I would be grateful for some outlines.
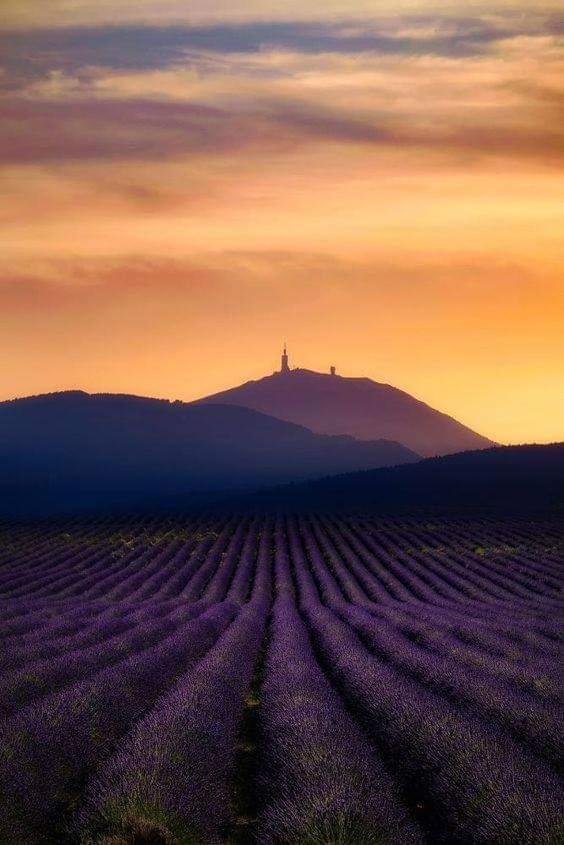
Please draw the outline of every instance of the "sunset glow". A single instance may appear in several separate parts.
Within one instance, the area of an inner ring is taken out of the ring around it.
[[[564,440],[564,120],[564,48],[556,7],[541,3],[346,2],[220,3],[166,1],[11,0],[0,14],[2,272],[0,276],[0,399],[70,388],[191,399],[261,376],[277,367],[282,341],[288,341],[292,365],[364,376],[400,387],[500,443]]]

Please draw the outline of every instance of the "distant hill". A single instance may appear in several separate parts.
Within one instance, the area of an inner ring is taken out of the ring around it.
[[[501,510],[559,508],[564,513],[564,443],[499,447],[424,460],[412,465],[358,472],[285,487],[261,494],[261,503],[271,507],[366,511],[380,510],[444,508]]]
[[[198,403],[213,403],[238,405],[254,409],[281,419],[300,424],[318,433],[333,435],[347,434],[361,440],[388,439],[401,443],[422,456],[441,455],[490,447],[493,442],[471,430],[451,417],[436,410],[399,389],[364,378],[351,378],[319,373],[303,369],[295,369],[285,373],[277,373],[201,399]]]
[[[416,461],[420,457],[400,444],[382,440],[375,442],[360,442],[348,437],[317,436],[305,428],[245,408],[216,405],[203,406],[123,395],[89,394],[73,390],[0,403],[0,512],[50,511],[66,508],[130,505],[210,491],[239,491],[362,468]]]

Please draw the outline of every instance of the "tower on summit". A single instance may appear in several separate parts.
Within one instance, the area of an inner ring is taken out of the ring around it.
[[[284,344],[283,352],[281,358],[281,368],[280,373],[287,373],[291,371],[289,367],[287,349],[286,344]]]

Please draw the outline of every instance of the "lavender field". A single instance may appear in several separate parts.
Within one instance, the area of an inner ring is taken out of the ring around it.
[[[564,842],[561,766],[562,754],[561,593],[564,534],[562,519],[284,516],[207,516],[185,518],[148,517],[0,524],[0,845],[245,843],[317,845],[407,845],[411,843],[552,844]]]

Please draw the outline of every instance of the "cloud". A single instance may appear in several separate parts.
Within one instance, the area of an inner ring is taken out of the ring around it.
[[[344,21],[261,21],[203,26],[102,26],[0,32],[0,53],[6,73],[2,83],[4,87],[16,88],[56,70],[75,76],[90,68],[133,69],[157,69],[183,62],[192,55],[215,54],[227,56],[260,53],[279,50],[308,54],[370,54],[407,56],[430,55],[450,57],[467,57],[481,54],[495,43],[507,38],[556,34],[558,28],[554,19],[530,14],[526,16],[451,17],[429,14]]]
[[[282,21],[295,20],[306,22],[322,18],[330,21],[405,16],[440,15],[446,18],[464,17],[464,11],[471,9],[472,14],[493,18],[500,14],[515,18],[531,18],[542,14],[556,18],[561,17],[561,7],[553,0],[545,0],[541,3],[533,3],[529,0],[497,0],[490,2],[475,0],[462,7],[451,0],[381,0],[376,4],[371,0],[315,0],[305,3],[301,0],[286,0],[282,3],[271,0],[213,0],[193,0],[188,4],[183,0],[124,0],[33,0],[2,0],[2,22],[5,27],[32,28],[50,27],[59,28],[113,24],[177,25],[208,26],[218,22],[234,24],[265,20]]]
[[[273,315],[292,312],[296,309],[329,300],[346,280],[356,280],[357,268],[348,267],[342,259],[320,254],[272,250],[258,251],[233,250],[194,254],[190,257],[170,258],[154,255],[122,255],[114,259],[102,258],[21,261],[9,263],[0,275],[0,308],[14,321],[27,315],[30,319],[52,314],[58,320],[78,315],[81,320],[89,317],[98,325],[111,313],[119,322],[126,313],[128,323],[149,316],[160,321],[161,331],[164,320],[184,315],[184,319],[200,320],[207,331],[216,314],[221,314],[221,323],[228,322],[228,316],[245,313],[246,319],[269,312]],[[320,291],[318,281],[322,277],[326,283],[324,291]]]
[[[265,21],[177,27],[153,26],[77,27],[0,34],[6,70],[0,77],[3,132],[0,142],[0,164],[144,160],[157,161],[203,155],[216,157],[289,155],[311,145],[351,145],[443,156],[448,161],[465,156],[470,165],[486,156],[520,158],[551,164],[561,160],[562,90],[558,82],[564,66],[556,18],[539,12],[516,15],[493,10],[472,16],[431,12],[341,21]]]
[[[80,160],[145,158],[158,161],[170,156],[193,154],[217,155],[254,150],[264,155],[295,148],[315,139],[360,143],[384,143],[390,134],[367,122],[333,113],[328,109],[307,107],[298,103],[265,102],[250,112],[236,112],[184,102],[144,100],[75,100],[35,102],[15,99],[4,99],[2,108],[4,125],[0,148],[0,162],[13,164]]]
[[[381,108],[374,113],[358,114],[346,108],[316,103],[314,94],[308,98],[257,98],[232,110],[177,100],[97,99],[32,100],[6,97],[2,102],[3,131],[0,143],[0,163],[9,164],[103,160],[138,159],[157,161],[189,155],[217,156],[248,153],[262,156],[290,152],[306,145],[325,143],[426,151],[452,155],[521,157],[555,163],[564,158],[564,134],[558,119],[562,114],[562,95],[556,90],[525,84],[511,90],[527,96],[542,112],[543,120],[530,121],[530,115],[517,109],[512,115],[491,120],[488,114],[456,111],[436,121],[423,121],[412,113]]]
[[[351,304],[352,295],[360,303],[378,298],[382,301],[407,303],[410,297],[442,297],[454,302],[474,300],[504,302],[507,296],[522,293],[533,296],[535,288],[546,288],[548,284],[530,265],[481,253],[441,256],[429,251],[407,260],[388,251],[368,256],[345,257],[336,254],[295,250],[241,250],[197,252],[190,257],[167,257],[156,255],[123,255],[113,259],[104,257],[81,259],[72,257],[56,260],[27,260],[8,263],[0,275],[0,304],[6,308],[43,312],[45,308],[81,310],[115,308],[116,304],[145,299],[165,310],[174,308],[179,299],[210,312],[219,304],[259,311],[264,307],[289,308],[305,303],[312,304],[322,300]]]
[[[155,158],[205,149],[225,150],[249,141],[246,133],[242,138],[234,119],[214,108],[186,103],[146,101],[140,99],[95,101],[86,100],[32,102],[28,100],[5,98],[2,104],[4,129],[0,147],[0,160],[13,163],[106,158]]]

